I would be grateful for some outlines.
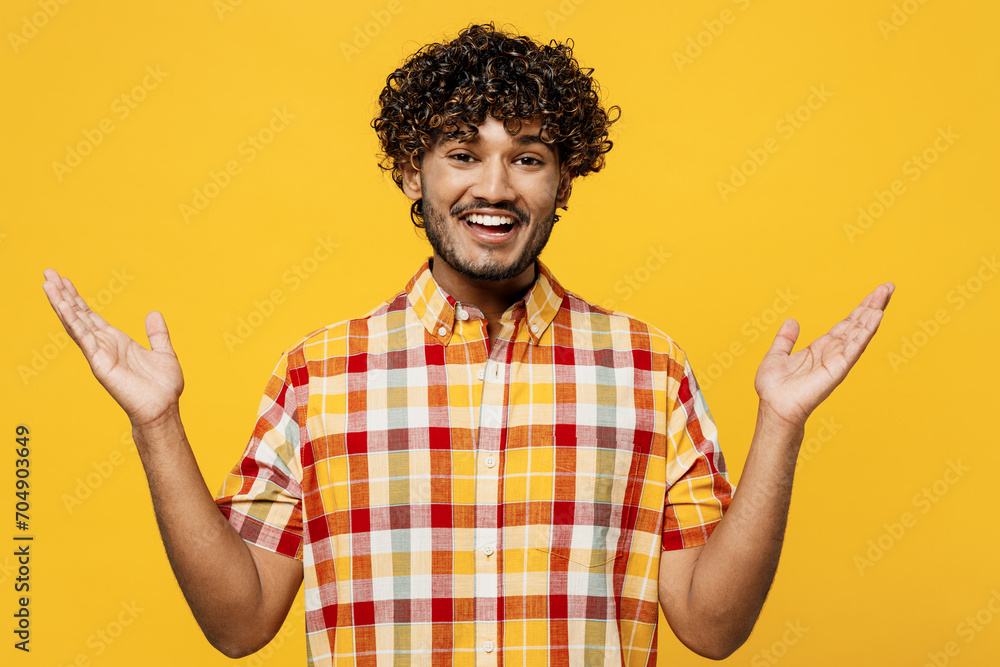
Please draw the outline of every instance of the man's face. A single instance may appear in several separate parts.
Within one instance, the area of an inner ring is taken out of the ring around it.
[[[568,201],[572,178],[565,169],[560,170],[554,149],[540,140],[541,120],[524,120],[517,135],[508,134],[499,120],[489,116],[478,128],[477,138],[465,143],[444,139],[424,155],[419,173],[409,165],[404,166],[404,192],[412,199],[422,199],[426,235],[434,251],[434,255],[462,275],[477,280],[507,280],[533,270],[534,261],[546,244],[553,225],[555,210]]]

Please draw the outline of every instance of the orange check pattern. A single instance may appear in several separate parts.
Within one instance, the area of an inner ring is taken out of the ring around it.
[[[502,331],[490,348],[484,315],[472,304],[458,303],[437,286],[426,262],[405,290],[364,317],[332,325],[313,334],[284,354],[265,389],[253,438],[216,499],[220,509],[248,542],[303,561],[309,665],[656,665],[659,553],[705,543],[733,495],[713,421],[683,351],[668,336],[629,316],[599,308],[564,290],[540,262],[536,284],[502,317]]]

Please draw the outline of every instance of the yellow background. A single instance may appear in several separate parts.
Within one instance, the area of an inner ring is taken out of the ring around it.
[[[566,287],[663,327],[690,354],[716,419],[733,479],[739,479],[755,421],[754,371],[784,316],[802,323],[801,344],[824,333],[878,283],[891,279],[899,286],[880,331],[847,381],[818,409],[806,430],[811,456],[799,468],[782,563],[752,638],[727,662],[756,665],[923,665],[932,653],[954,665],[988,665],[1000,652],[1000,619],[981,611],[977,632],[966,625],[1000,588],[1000,549],[991,476],[1000,462],[995,426],[999,281],[982,264],[998,252],[998,4],[990,2],[724,0],[694,4],[588,0],[435,3],[413,0],[330,3],[200,2],[156,4],[99,1],[7,0],[0,11],[2,78],[0,264],[3,279],[2,430],[7,440],[0,468],[0,620],[0,663],[15,665],[227,665],[202,637],[173,579],[158,537],[143,473],[121,411],[96,383],[75,347],[58,347],[60,327],[41,290],[42,270],[51,265],[72,278],[108,319],[144,342],[143,317],[152,308],[164,312],[187,380],[181,407],[190,439],[213,493],[246,444],[266,378],[283,348],[314,328],[365,312],[401,288],[429,252],[409,223],[408,201],[376,167],[377,141],[369,124],[385,77],[420,45],[450,39],[468,23],[493,20],[541,40],[574,38],[579,62],[594,69],[606,103],[623,107],[605,171],[580,180],[543,257]],[[32,429],[32,653],[13,650],[13,429],[22,422]],[[305,651],[300,595],[289,621],[270,649],[238,664],[302,665]],[[189,222],[179,211],[232,159],[241,171]],[[268,125],[276,108],[295,115],[250,162],[240,144]],[[848,234],[860,208],[888,198],[896,178],[905,189],[862,234]],[[104,121],[114,127],[68,174],[53,168]],[[718,187],[769,141],[776,150],[724,199]],[[660,665],[702,665],[662,625]],[[278,290],[282,301],[237,345],[224,339]],[[913,182],[905,164],[926,151],[937,160]],[[306,262],[326,237],[338,245],[327,261]],[[779,318],[770,310],[781,291],[794,295]],[[951,129],[947,151],[934,155],[934,140]],[[289,277],[296,267],[313,269],[298,285]],[[662,266],[650,261],[653,250],[672,254]],[[959,307],[958,285],[977,291]],[[950,463],[967,468],[959,479],[948,472]],[[789,137],[787,113],[801,120]],[[122,94],[135,101],[125,118]]]

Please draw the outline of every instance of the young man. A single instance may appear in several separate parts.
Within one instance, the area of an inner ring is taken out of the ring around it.
[[[595,94],[596,85],[564,45],[544,46],[485,26],[471,26],[450,43],[426,46],[389,77],[374,126],[383,144],[384,166],[413,203],[411,218],[425,229],[434,253],[403,290],[364,317],[327,326],[286,351],[268,383],[250,444],[214,500],[203,482],[178,414],[183,378],[160,313],[147,315],[148,351],[89,310],[68,280],[47,269],[45,292],[98,378],[130,417],[168,556],[186,598],[209,641],[228,656],[246,655],[264,646],[279,628],[304,578],[309,664],[433,664],[653,664],[659,603],[679,640],[705,657],[724,658],[744,643],[758,616],[779,559],[797,454],[807,417],[844,378],[875,333],[894,286],[881,284],[843,321],[803,350],[791,353],[799,331],[794,320],[785,321],[757,372],[758,421],[738,493],[729,485],[713,422],[684,352],[664,333],[627,315],[606,311],[565,290],[537,259],[577,177],[601,169],[611,122]]]

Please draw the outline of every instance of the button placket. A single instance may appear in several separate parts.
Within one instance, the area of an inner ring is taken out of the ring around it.
[[[477,369],[476,375],[483,379],[477,434],[476,501],[476,521],[475,542],[478,551],[475,558],[476,634],[477,645],[483,648],[478,663],[481,667],[495,664],[496,658],[493,653],[500,630],[497,623],[499,604],[499,558],[495,557],[499,538],[499,489],[501,483],[500,446],[503,430],[506,426],[507,413],[504,401],[506,393],[504,367],[515,325],[512,321],[504,322],[503,327],[492,348],[485,368]]]

